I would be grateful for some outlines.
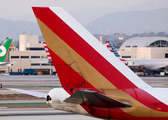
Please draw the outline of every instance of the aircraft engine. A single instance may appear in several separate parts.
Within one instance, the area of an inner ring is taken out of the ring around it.
[[[47,101],[53,108],[66,111],[71,112],[78,113],[86,115],[88,115],[88,112],[85,111],[81,106],[82,105],[76,104],[65,102],[63,101],[67,98],[71,96],[62,88],[55,88],[51,90],[48,94],[46,99]]]

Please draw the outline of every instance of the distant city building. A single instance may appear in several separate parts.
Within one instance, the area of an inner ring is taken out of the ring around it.
[[[106,43],[105,40],[106,42],[106,37],[102,36],[99,36],[100,40],[100,41],[102,44],[106,44]]]
[[[122,57],[123,58],[127,58],[144,59],[161,59],[168,58],[168,38],[166,37],[133,37],[135,38],[131,38],[127,40],[122,44],[120,48],[120,52],[119,52]]]
[[[39,41],[38,36],[39,35],[20,35],[19,44],[19,49],[14,49],[16,48],[12,47],[10,52],[9,53],[9,62],[16,62],[12,67],[8,68],[9,69],[5,72],[23,72],[24,69],[28,69],[32,68],[33,69],[39,74],[51,74],[51,72],[55,71],[55,70],[54,66],[51,66],[51,64],[42,63],[42,61],[48,61],[47,55],[44,49],[44,48],[43,44]]]

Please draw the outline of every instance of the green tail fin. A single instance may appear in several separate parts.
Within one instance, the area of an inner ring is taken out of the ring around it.
[[[11,39],[9,39],[5,41],[0,47],[0,62],[5,62],[7,54],[8,54],[9,50],[10,47],[13,40]]]

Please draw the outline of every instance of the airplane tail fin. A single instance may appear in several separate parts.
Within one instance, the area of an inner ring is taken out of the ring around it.
[[[42,42],[44,46],[45,51],[47,55],[49,63],[52,63],[52,59],[47,46],[45,42]]]
[[[62,85],[65,87],[81,87],[87,83],[87,81],[97,89],[117,89],[138,88],[136,87],[142,88],[146,88],[150,87],[136,75],[116,57],[104,46],[91,34],[82,26],[70,15],[66,11],[59,7],[33,7],[33,10],[40,28],[47,46],[48,46],[51,57],[55,66]]]
[[[5,62],[7,55],[9,51],[9,49],[11,45],[13,40],[11,39],[9,39],[5,41],[0,47],[0,62]]]
[[[110,41],[106,41],[106,45],[109,50],[113,53],[115,53],[113,54],[117,57],[121,57],[118,53],[115,48],[111,43]]]

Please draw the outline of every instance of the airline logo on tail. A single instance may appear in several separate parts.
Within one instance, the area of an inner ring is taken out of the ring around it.
[[[0,46],[0,57],[3,57],[6,53],[6,48],[4,46]]]
[[[0,62],[4,62],[6,59],[6,57],[9,51],[9,49],[13,40],[11,39],[9,39],[5,41],[0,47]]]

